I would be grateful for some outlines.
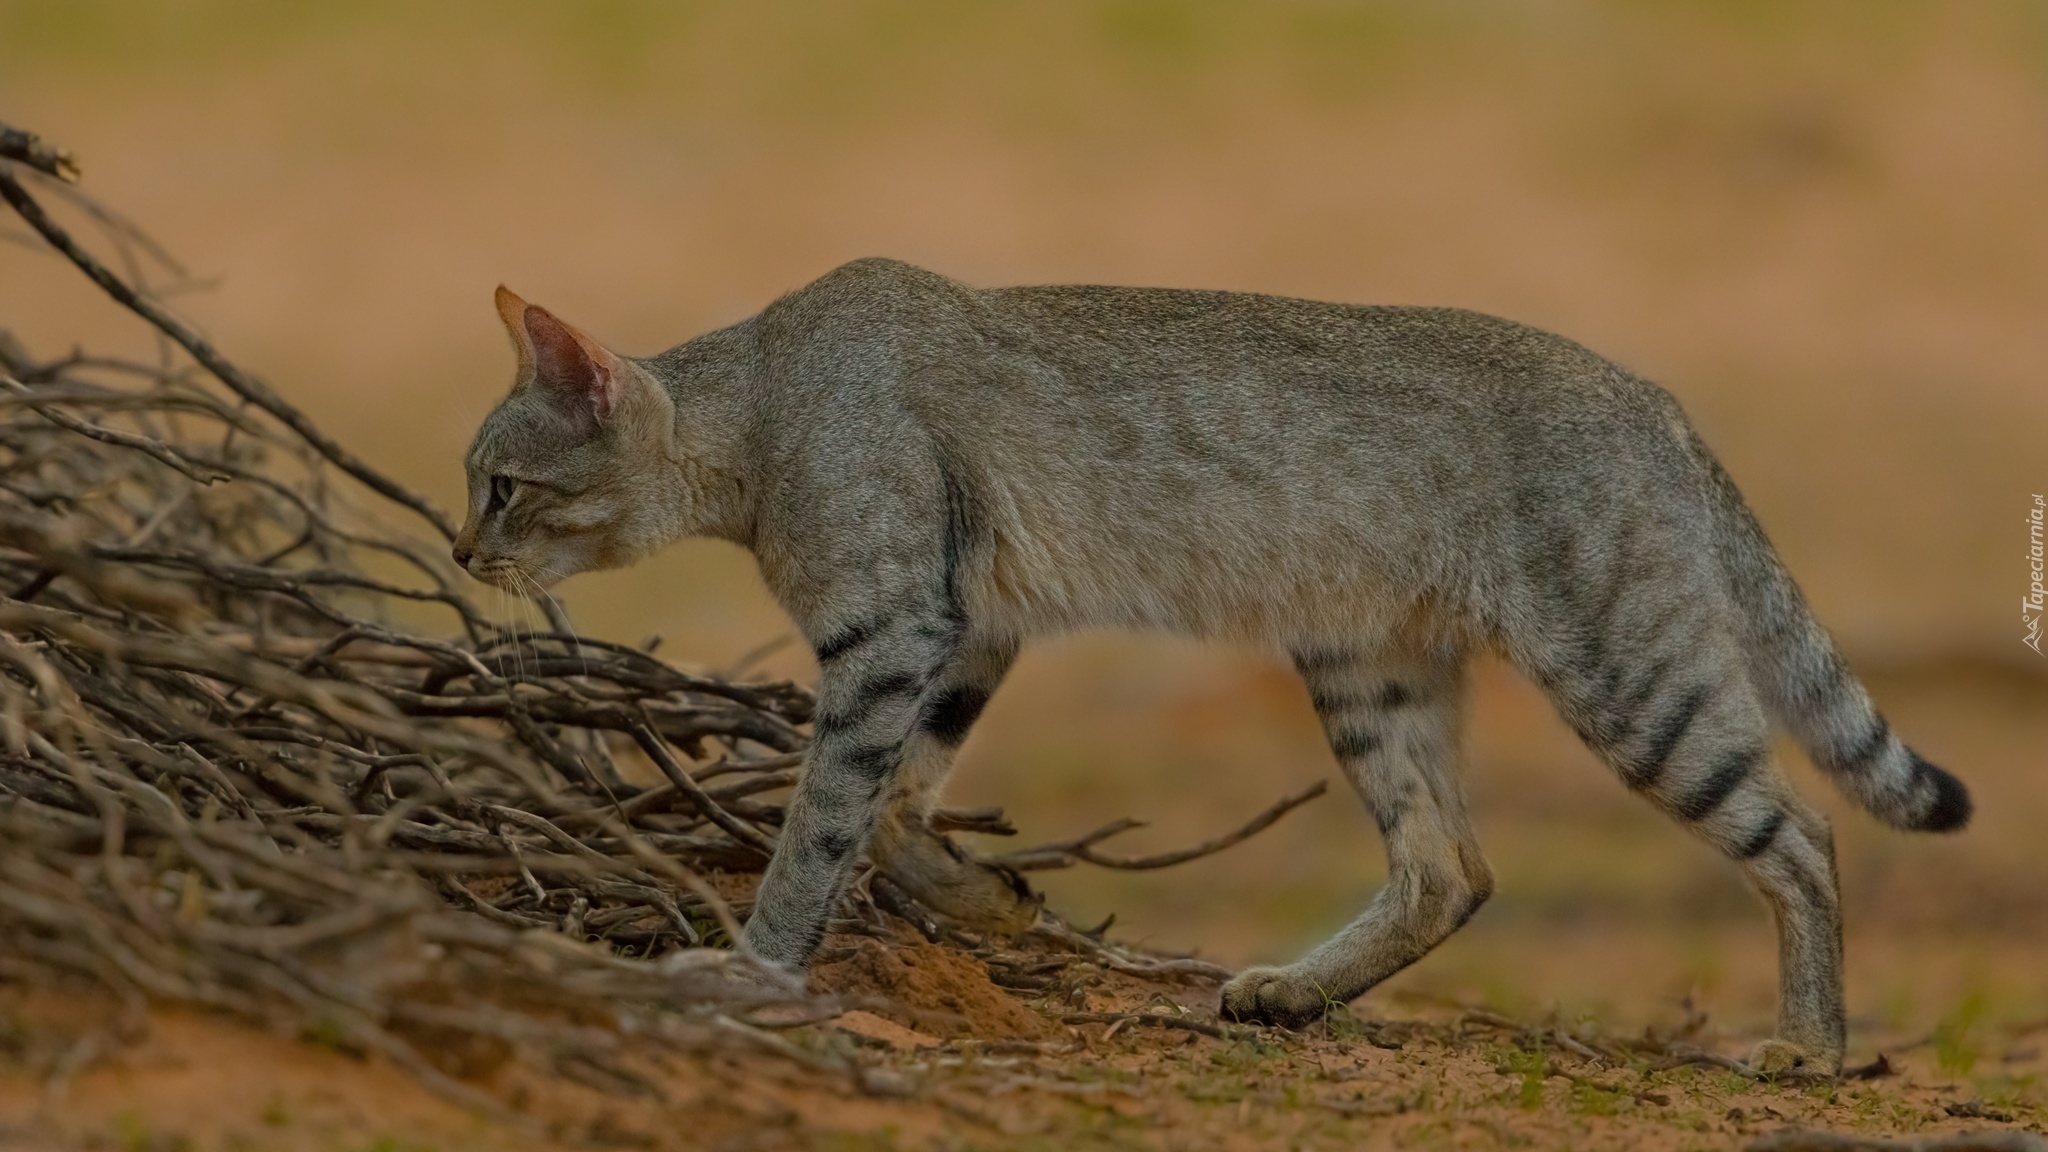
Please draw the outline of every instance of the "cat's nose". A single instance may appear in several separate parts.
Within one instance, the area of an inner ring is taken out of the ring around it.
[[[458,566],[466,570],[474,553],[457,544],[452,551],[452,557]]]

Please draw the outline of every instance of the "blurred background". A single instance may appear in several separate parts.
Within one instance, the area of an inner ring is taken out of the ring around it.
[[[501,280],[629,353],[647,354],[741,318],[846,259],[888,254],[979,284],[1105,282],[1250,290],[1357,302],[1459,305],[1569,334],[1673,390],[1715,446],[1898,729],[1976,789],[1981,818],[1960,838],[1905,838],[1845,809],[1789,749],[1802,788],[1838,817],[1854,1021],[1903,1034],[1962,1019],[2048,1020],[2048,663],[2020,645],[2027,507],[2048,481],[2048,4],[2030,3],[1271,0],[1259,4],[1154,0],[654,3],[0,0],[0,116],[77,152],[90,190],[188,261],[196,286],[173,303],[362,456],[455,507],[468,435],[509,383],[512,361],[489,297]],[[1744,1027],[1766,1027],[1776,964],[1767,919],[1731,867],[1624,792],[1512,674],[1490,665],[1474,673],[1471,789],[1501,890],[1469,929],[1379,995],[1450,996],[1641,1022],[1676,1017],[1682,997]],[[1067,836],[1124,814],[1151,821],[1126,847],[1172,846],[1215,833],[1334,766],[1292,672],[1269,654],[1105,635],[1054,642],[1028,654],[965,749],[953,798],[1007,806],[1029,841]],[[1381,852],[1355,799],[1343,788],[1229,854],[1158,874],[1042,874],[1056,906],[1083,921],[1118,912],[1124,935],[1237,963],[1288,958],[1354,913],[1381,876]],[[698,541],[627,572],[579,577],[562,594],[585,631],[630,642],[659,633],[668,658],[717,669],[792,631],[739,549]],[[0,243],[0,322],[43,356],[136,340],[93,289],[31,243]],[[815,677],[800,644],[758,660],[762,674]]]

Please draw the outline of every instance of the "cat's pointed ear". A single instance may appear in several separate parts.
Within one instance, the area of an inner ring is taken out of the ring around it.
[[[602,426],[608,422],[616,406],[625,366],[617,355],[592,338],[564,322],[540,306],[526,304],[521,315],[521,327],[531,354],[531,381],[569,415]]]
[[[528,305],[524,300],[501,283],[495,291],[495,303],[496,309],[510,336],[518,361],[515,383],[523,384],[532,377],[534,366],[533,346],[525,325],[524,315]]]

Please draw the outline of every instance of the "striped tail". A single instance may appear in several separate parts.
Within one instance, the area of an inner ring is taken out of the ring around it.
[[[1695,436],[1692,446],[1711,474],[1713,508],[1725,576],[1741,616],[1740,628],[1750,656],[1751,675],[1770,710],[1842,792],[1880,820],[1902,830],[1949,832],[1965,827],[1972,814],[1972,800],[1961,780],[1917,755],[1896,736],[1874,706],[1865,688],[1850,674],[1827,631],[1814,618],[1804,598],[1730,478]]]

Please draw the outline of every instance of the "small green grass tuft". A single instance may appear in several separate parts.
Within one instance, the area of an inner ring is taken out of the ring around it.
[[[303,1027],[300,1032],[301,1039],[352,1057],[362,1058],[367,1055],[366,1051],[355,1039],[345,1025],[329,1016],[322,1016]]]
[[[1945,1074],[1968,1075],[1982,1056],[1982,1047],[1976,1031],[1985,1014],[1987,1005],[1982,993],[1973,992],[1937,1024],[1932,1038],[1937,1065]]]
[[[1237,1103],[1248,1094],[1248,1089],[1240,1078],[1233,1076],[1211,1076],[1198,1079],[1184,1087],[1182,1094],[1188,1099],[1196,1103],[1217,1104]]]
[[[122,1112],[115,1117],[113,1123],[117,1146],[124,1152],[191,1152],[191,1142],[184,1134],[154,1132],[144,1120],[133,1112]]]
[[[1616,1114],[1631,1098],[1628,1094],[1604,1088],[1596,1084],[1580,1081],[1572,1086],[1569,1102],[1570,1110],[1584,1116],[1610,1116]]]
[[[1972,1082],[1977,1094],[1990,1106],[2004,1110],[2022,1113],[2039,1112],[2042,1106],[2039,1074],[2018,1075],[1998,1074],[1975,1077]]]
[[[1516,1096],[1518,1105],[1525,1110],[1538,1110],[1544,1105],[1544,1082],[1548,1072],[1548,1064],[1544,1051],[1539,1048],[1524,1048],[1511,1054],[1504,1064],[1511,1072],[1521,1077]]]

